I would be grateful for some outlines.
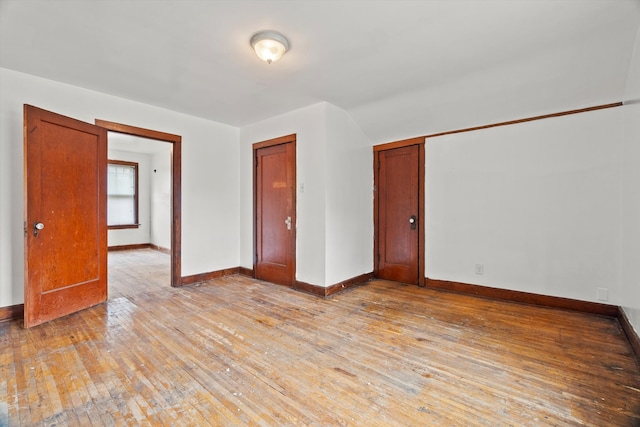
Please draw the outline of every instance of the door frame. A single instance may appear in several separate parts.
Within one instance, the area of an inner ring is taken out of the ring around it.
[[[166,142],[171,144],[172,164],[172,198],[171,205],[172,209],[171,232],[171,287],[182,287],[181,266],[181,155],[181,136],[153,130],[97,119],[95,119],[95,124],[110,131],[135,136]]]
[[[257,248],[257,232],[258,228],[257,224],[258,218],[257,202],[258,198],[257,183],[257,151],[261,149],[283,144],[291,143],[293,152],[292,179],[293,183],[292,194],[292,207],[291,218],[292,224],[291,237],[291,260],[292,264],[290,282],[293,289],[296,285],[296,270],[297,266],[296,259],[296,253],[297,249],[296,245],[297,239],[296,235],[297,213],[297,175],[296,177],[297,168],[296,133],[252,144],[253,194],[253,276],[255,278],[258,259]]]
[[[417,137],[373,146],[374,190],[374,251],[373,255],[374,259],[374,276],[379,278],[379,238],[380,234],[379,223],[379,199],[377,190],[379,183],[379,153],[383,151],[415,145],[419,146],[418,185],[418,286],[425,286],[425,145],[426,141],[425,137]]]

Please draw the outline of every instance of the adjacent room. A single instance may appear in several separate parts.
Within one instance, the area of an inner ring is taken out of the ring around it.
[[[640,426],[640,0],[346,0],[342,1],[210,0],[0,0],[0,426],[69,425],[257,425]]]

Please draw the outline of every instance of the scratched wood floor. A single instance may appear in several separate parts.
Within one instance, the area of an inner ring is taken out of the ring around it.
[[[178,426],[239,425],[393,426],[398,425],[485,426],[640,426],[640,371],[620,327],[614,319],[465,296],[378,280],[326,300],[241,276],[233,276],[179,289],[169,288],[168,256],[149,250],[110,254],[110,299],[107,303],[26,331],[20,321],[0,323],[0,404],[9,426],[120,426],[155,425]]]

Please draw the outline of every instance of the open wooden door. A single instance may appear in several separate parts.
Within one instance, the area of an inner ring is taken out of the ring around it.
[[[411,284],[424,285],[424,144],[424,140],[416,139],[374,147],[374,178],[376,191],[374,203],[375,229],[375,276],[381,278]]]
[[[296,224],[295,211],[295,192],[296,188],[295,175],[295,135],[288,136],[255,144],[253,145],[255,164],[254,172],[255,214],[255,253],[254,270],[256,278],[292,287],[295,285],[295,230]]]
[[[31,106],[24,105],[25,244],[24,326],[28,328],[100,303],[107,299],[107,262],[106,181],[107,137],[106,129]]]

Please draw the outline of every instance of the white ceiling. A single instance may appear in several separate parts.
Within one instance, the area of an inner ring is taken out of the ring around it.
[[[631,54],[640,23],[640,0],[398,0],[318,1],[110,0],[0,0],[0,66],[239,127],[325,100],[347,111],[373,140],[384,141],[618,101],[622,100]],[[289,37],[292,48],[279,62],[269,65],[255,57],[248,42],[252,34],[262,29],[275,29]]]

